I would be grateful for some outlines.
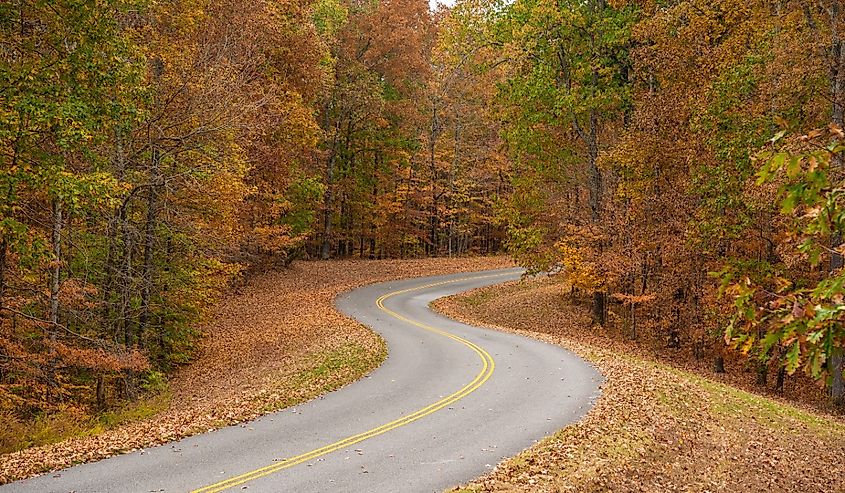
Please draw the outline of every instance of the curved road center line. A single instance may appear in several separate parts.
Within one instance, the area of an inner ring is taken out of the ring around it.
[[[495,368],[495,363],[491,355],[481,347],[463,338],[432,326],[403,316],[384,306],[385,301],[394,296],[448,284],[471,280],[485,279],[508,276],[513,273],[502,273],[502,274],[468,277],[429,284],[392,292],[378,298],[376,304],[380,310],[401,321],[459,342],[474,351],[482,361],[482,369],[471,382],[452,394],[420,410],[383,425],[314,450],[227,479],[217,483],[194,490],[190,493],[216,493],[274,473],[347,447],[411,423],[442,409],[472,393],[483,385],[492,375]]]

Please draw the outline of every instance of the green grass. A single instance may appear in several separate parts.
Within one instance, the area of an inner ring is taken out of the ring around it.
[[[457,299],[459,303],[465,306],[476,307],[485,304],[490,300],[496,296],[491,290],[480,290],[458,298]]]
[[[845,435],[845,424],[833,419],[800,408],[790,404],[746,391],[733,386],[715,381],[696,374],[661,363],[625,355],[620,355],[634,364],[641,364],[667,372],[679,379],[687,380],[697,388],[706,392],[711,404],[711,411],[715,416],[730,419],[754,416],[759,424],[767,426],[774,431],[781,431],[794,428],[796,424],[801,424],[811,431],[838,437]],[[665,406],[681,413],[690,407],[699,404],[672,393],[658,392],[658,400]]]
[[[160,412],[168,408],[171,399],[169,392],[165,392],[141,400],[116,411],[112,411],[101,413],[97,418],[97,424],[86,433],[86,435],[94,435],[127,423],[140,421],[155,416]]]
[[[94,415],[87,415],[80,409],[70,408],[26,422],[22,422],[10,416],[0,417],[4,425],[0,431],[0,454],[15,452],[31,447],[47,445],[76,437],[94,436],[121,425],[149,418],[166,409],[170,402],[170,392],[164,391],[125,405],[119,408]]]
[[[702,378],[695,375],[689,375],[700,386],[711,391],[713,395],[713,407],[715,414],[729,417],[756,416],[758,424],[766,426],[775,431],[780,431],[794,428],[796,424],[802,425],[814,433],[842,438],[845,434],[845,425],[832,419],[805,411],[792,405],[774,400]]]
[[[285,397],[266,404],[261,407],[261,413],[271,412],[289,407],[334,390],[359,379],[379,366],[386,359],[387,353],[386,343],[379,337],[379,348],[374,352],[356,343],[349,343],[337,349],[315,353],[311,357],[309,367],[285,381],[278,390]]]
[[[845,435],[845,424],[833,419],[800,408],[790,404],[746,391],[730,385],[721,383],[690,372],[657,362],[629,358],[631,361],[651,366],[667,372],[675,376],[689,381],[699,388],[707,392],[710,399],[712,411],[714,415],[732,419],[747,416],[755,416],[759,424],[767,426],[776,432],[793,428],[797,424],[801,424],[811,431],[836,436]],[[665,396],[660,395],[661,402],[665,404],[662,400]]]

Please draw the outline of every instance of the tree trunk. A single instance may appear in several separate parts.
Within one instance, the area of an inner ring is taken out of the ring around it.
[[[579,131],[587,148],[589,191],[589,203],[591,215],[591,221],[595,227],[599,227],[603,193],[601,172],[597,166],[598,154],[597,129],[598,122],[595,111],[591,111],[589,117],[589,127],[586,133]],[[593,321],[603,327],[606,322],[606,293],[602,290],[594,292],[593,303]],[[601,250],[601,244],[598,249]]]
[[[122,226],[121,219],[123,217],[122,212],[125,205],[121,204],[115,208],[108,222],[107,232],[108,236],[108,244],[105,265],[105,277],[102,294],[103,304],[103,319],[112,324],[111,319],[113,292],[119,275],[118,256],[117,252],[119,231]],[[121,130],[115,129],[115,154],[113,159],[116,177],[119,182],[123,182],[125,175],[125,157],[123,147]],[[116,328],[113,324],[112,327],[116,333]]]
[[[51,326],[48,332],[50,347],[48,351],[50,356],[49,360],[47,377],[51,387],[56,385],[55,374],[56,370],[55,345],[57,341],[57,336],[59,321],[59,292],[61,285],[61,257],[62,259],[61,237],[63,221],[63,216],[62,205],[58,199],[53,199],[52,204],[53,221],[51,238],[54,257],[50,285],[49,319]],[[48,402],[52,397],[48,395]]]
[[[117,227],[116,222],[120,211],[116,209],[108,221],[107,232],[107,237],[108,245],[104,268],[105,274],[105,278],[103,282],[102,295],[103,306],[102,309],[102,319],[106,321],[110,320],[112,304],[113,290],[118,269],[116,263]],[[105,322],[110,324],[112,322]]]
[[[53,217],[52,240],[54,263],[52,270],[50,289],[50,298],[49,319],[53,327],[51,335],[51,341],[55,343],[55,331],[59,318],[59,300],[58,298],[60,286],[61,262],[61,236],[63,217],[61,203],[57,200],[52,201]]]
[[[333,189],[335,156],[333,152],[327,163],[326,186],[326,190],[324,198],[323,233],[321,251],[320,255],[322,260],[327,260],[330,256],[331,251],[332,219]]]
[[[150,307],[153,284],[153,258],[158,208],[158,189],[161,179],[159,150],[154,146],[152,154],[151,167],[149,177],[150,181],[144,239],[144,252],[142,272],[141,312],[139,321],[137,340],[129,333],[129,344],[141,344],[149,325],[151,313]]]
[[[843,47],[842,35],[840,31],[841,27],[841,22],[842,8],[840,0],[832,0],[830,10],[831,38],[831,58],[830,62],[831,72],[831,82],[832,122],[841,128],[844,127],[845,119],[845,51]]]
[[[831,367],[831,377],[830,396],[833,401],[838,404],[842,404],[845,403],[845,379],[843,379],[843,369],[845,366],[845,350],[841,347],[835,348],[830,361]]]
[[[591,111],[587,138],[585,144],[587,145],[588,157],[589,191],[589,202],[591,214],[591,219],[594,224],[598,224],[600,219],[600,213],[602,205],[602,197],[603,193],[601,172],[597,165],[598,154],[597,131],[597,117],[594,111]]]
[[[842,8],[840,0],[832,0],[830,10],[830,17],[832,37],[831,42],[831,89],[832,111],[832,123],[840,128],[845,127],[845,51],[841,34]],[[829,363],[831,375],[830,395],[833,401],[840,402],[845,400],[845,381],[843,381],[843,371],[845,367],[845,356],[843,356],[843,348],[839,347],[834,349]],[[833,273],[843,267],[843,256],[836,251],[842,245],[842,232],[837,230],[831,236],[831,245],[830,272]],[[841,172],[843,165],[843,156],[840,152],[835,159],[836,170]]]
[[[448,205],[449,222],[448,237],[448,255],[451,257],[455,252],[455,224],[457,219],[457,215],[455,209],[455,177],[460,161],[460,144],[461,132],[460,117],[456,116],[454,135],[454,153],[452,162],[450,167],[448,179],[449,192]]]
[[[432,117],[430,129],[429,144],[429,163],[431,178],[431,197],[429,226],[430,230],[429,235],[429,245],[426,253],[431,256],[436,256],[438,251],[438,199],[436,187],[437,182],[436,143],[439,137],[440,127],[438,119],[438,110],[436,98],[432,98]]]
[[[631,340],[637,340],[636,317],[636,308],[635,303],[631,302],[630,305],[631,329]]]
[[[7,240],[4,236],[0,242],[0,317],[4,316],[4,311],[2,310],[5,305],[6,279],[6,266],[8,246]]]
[[[778,370],[775,387],[778,392],[783,392],[784,388],[785,381],[786,375],[786,368],[782,366]]]
[[[602,291],[595,291],[593,294],[593,301],[592,310],[593,322],[601,326],[604,326],[606,322],[606,312],[605,308],[606,302],[606,294]]]
[[[104,376],[101,374],[97,376],[96,385],[96,398],[97,408],[101,410],[105,409],[106,405],[106,401],[105,386]]]
[[[757,362],[757,379],[756,383],[764,388],[767,387],[768,377],[768,365],[763,362]]]
[[[123,248],[122,259],[119,278],[120,301],[118,325],[120,330],[116,330],[116,339],[121,343],[128,346],[131,330],[130,309],[131,305],[132,269],[133,239],[129,221],[127,217],[126,204],[121,207],[119,218],[121,226],[121,233],[123,241]]]

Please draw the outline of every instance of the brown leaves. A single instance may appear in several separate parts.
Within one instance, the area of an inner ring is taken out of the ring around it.
[[[561,298],[560,286],[545,280],[480,290],[438,302],[438,308],[467,322],[514,331],[566,347],[596,364],[606,378],[598,404],[582,421],[566,428],[513,459],[501,463],[491,473],[460,490],[489,492],[639,491],[839,491],[845,467],[841,459],[845,449],[845,423],[840,419],[798,408],[782,401],[761,397],[718,382],[709,370],[676,360],[673,367],[655,361],[655,357],[667,361],[641,345],[589,330],[589,313]],[[744,376],[741,368],[731,368],[727,378],[740,383]],[[813,387],[802,387],[792,396],[808,399]]]
[[[256,417],[269,411],[307,400],[361,377],[380,363],[384,356],[384,344],[373,332],[339,314],[333,307],[333,300],[339,293],[368,283],[410,277],[512,266],[505,258],[476,258],[472,259],[429,259],[402,261],[377,261],[300,262],[288,270],[259,275],[218,306],[210,323],[204,329],[205,336],[198,359],[178,372],[171,383],[172,399],[168,409],[149,419],[129,423],[93,436],[81,437],[5,455],[0,458],[0,483],[77,463],[101,459],[117,453],[150,446]],[[339,358],[345,363],[339,368],[324,363]],[[69,357],[86,355],[68,353]]]
[[[60,343],[51,346],[63,364],[96,371],[117,372],[124,370],[143,371],[150,368],[149,362],[143,354],[136,350],[115,353],[108,352],[101,348],[87,348],[71,346]]]

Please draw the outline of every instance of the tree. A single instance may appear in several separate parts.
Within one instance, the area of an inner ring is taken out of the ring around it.
[[[627,6],[615,7],[602,1],[578,2],[549,2],[542,0],[527,0],[512,4],[501,20],[502,42],[506,47],[513,74],[501,90],[510,125],[506,132],[508,142],[518,162],[523,162],[534,171],[562,184],[562,196],[545,199],[569,201],[566,224],[554,224],[541,235],[548,238],[540,242],[560,245],[561,249],[548,260],[563,256],[573,280],[594,293],[593,310],[595,322],[604,325],[606,306],[606,286],[602,280],[604,270],[601,259],[606,245],[605,198],[608,179],[599,167],[599,152],[611,144],[614,125],[622,124],[630,106],[629,53],[631,42],[631,26],[636,18],[636,10]],[[532,233],[524,239],[536,243]],[[577,267],[573,261],[576,257],[583,260]]]
[[[833,399],[841,401],[845,392],[840,358],[845,346],[844,312],[845,308],[845,273],[840,265],[834,265],[828,273],[817,269],[827,258],[841,253],[841,246],[830,247],[832,237],[840,231],[845,219],[842,185],[844,176],[837,162],[845,149],[841,142],[845,135],[839,127],[833,126],[790,141],[783,141],[784,131],[771,141],[780,148],[762,155],[758,183],[762,185],[774,181],[780,184],[780,204],[790,236],[789,242],[795,249],[790,268],[779,268],[756,278],[737,276],[736,272],[728,270],[722,273],[723,289],[732,297],[736,312],[725,333],[725,338],[746,353],[758,347],[761,360],[780,355],[775,349],[783,347],[783,363],[790,374],[801,368],[816,378],[826,378]]]

